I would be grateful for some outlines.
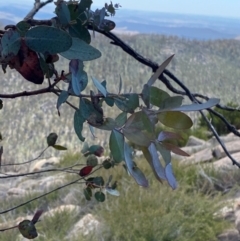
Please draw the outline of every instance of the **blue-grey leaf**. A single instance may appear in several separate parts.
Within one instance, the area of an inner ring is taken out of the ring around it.
[[[188,105],[184,105],[176,108],[170,109],[168,110],[175,111],[182,111],[186,112],[191,111],[198,111],[210,108],[216,105],[220,102],[220,99],[216,98],[210,98],[207,102],[200,104],[196,103]],[[158,112],[166,111],[166,109],[164,110],[159,110]]]
[[[82,136],[83,124],[85,122],[85,118],[82,115],[80,111],[81,110],[76,110],[74,116],[74,129],[79,139],[83,142],[84,142],[85,138]]]
[[[16,30],[11,29],[7,31],[3,34],[3,35],[1,39],[1,46],[0,50],[1,50],[0,56],[4,57],[5,59],[5,60],[9,58],[9,59],[16,55],[17,55],[18,52],[20,48],[21,44],[21,40],[20,35]]]
[[[158,155],[157,150],[154,143],[151,143],[149,147],[148,148],[149,151],[151,155],[152,160],[152,164],[157,175],[160,179],[166,180],[166,176],[165,173],[164,168],[161,163]]]
[[[33,50],[37,52],[43,53],[54,54],[62,52],[67,50],[71,47],[72,43],[72,39],[70,35],[65,31],[58,28],[47,26],[38,26],[32,28],[28,31],[26,33],[25,37],[25,41],[28,47]]]
[[[167,180],[169,184],[172,188],[172,189],[176,189],[177,187],[177,182],[173,173],[172,169],[172,165],[170,162],[165,168],[165,173]]]
[[[138,184],[139,185],[144,187],[148,187],[148,181],[145,176],[138,167],[135,166],[132,157],[132,151],[128,144],[125,141],[124,144],[124,150],[125,164],[126,162],[127,169],[132,177],[133,177]]]
[[[162,73],[167,66],[170,62],[174,56],[175,55],[172,55],[167,59],[160,65],[156,71],[151,77],[148,82],[147,85],[152,86],[156,80]]]
[[[109,188],[110,187],[107,187],[105,188],[108,193],[114,196],[120,196],[120,194],[118,190]]]
[[[62,90],[62,91],[59,96],[57,102],[57,109],[59,109],[59,108],[62,104],[66,102],[66,101],[69,96],[69,95],[68,91]]]
[[[88,82],[88,78],[86,73],[87,72],[83,71],[83,63],[82,61],[77,59],[74,59],[70,61],[69,65],[69,69],[72,74],[71,82],[72,88],[75,94],[78,95],[86,88]]]
[[[88,44],[84,41],[78,38],[74,38],[73,36],[72,41],[72,45],[67,51],[59,53],[64,57],[70,60],[73,59],[78,59],[84,61],[88,61],[99,58],[101,56],[101,52],[95,48]]]
[[[107,95],[106,87],[105,89],[104,87],[96,78],[92,77],[92,80],[95,86],[103,95],[105,98]]]

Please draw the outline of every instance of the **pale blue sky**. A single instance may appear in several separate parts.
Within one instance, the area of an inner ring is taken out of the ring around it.
[[[240,0],[146,0],[116,0],[118,1],[113,0],[113,3],[120,3],[124,9],[131,9],[153,11],[189,14],[195,14],[215,16],[232,17],[236,18],[240,18]],[[0,0],[0,6],[8,4],[19,4],[23,5],[26,4],[28,5],[34,2],[34,0],[12,0],[4,1]],[[110,2],[110,0],[93,0],[93,5],[99,6],[103,6],[105,2]]]

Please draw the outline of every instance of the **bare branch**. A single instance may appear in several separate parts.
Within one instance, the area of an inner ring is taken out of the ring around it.
[[[52,0],[48,0],[44,2],[42,2],[39,0],[35,0],[34,6],[33,7],[31,11],[30,9],[30,12],[25,16],[24,21],[26,21],[33,18],[34,16],[41,8],[50,3],[54,1]]]

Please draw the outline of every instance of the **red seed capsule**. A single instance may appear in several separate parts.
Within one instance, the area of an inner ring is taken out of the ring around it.
[[[80,170],[79,175],[82,177],[86,176],[91,173],[91,172],[93,168],[93,166],[86,166],[84,167]]]

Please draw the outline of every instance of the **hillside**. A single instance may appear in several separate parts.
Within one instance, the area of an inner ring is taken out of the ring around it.
[[[229,101],[238,102],[239,90],[240,68],[240,41],[234,40],[226,40],[204,41],[188,40],[175,37],[169,37],[158,35],[136,35],[132,36],[121,36],[125,41],[142,55],[160,64],[174,52],[175,56],[168,68],[193,91],[221,98],[223,104]],[[66,146],[73,151],[79,151],[82,145],[75,134],[72,126],[73,120],[73,111],[65,105],[61,107],[61,117],[57,116],[56,103],[56,97],[53,95],[40,95],[42,96],[27,97],[9,100],[4,100],[4,107],[0,114],[0,130],[4,138],[3,144],[4,148],[4,161],[9,162],[19,162],[36,156],[45,146],[45,137],[51,132],[56,132],[59,136],[59,143]],[[100,80],[107,79],[108,90],[114,92],[121,75],[126,91],[132,86],[134,91],[140,91],[143,85],[149,78],[151,74],[151,70],[144,66],[138,63],[118,48],[109,44],[110,41],[106,38],[97,36],[92,42],[102,53],[101,59],[85,64],[85,69],[88,73],[90,82],[92,76]],[[20,92],[24,90],[33,90],[41,87],[36,86],[22,79],[19,75],[12,71],[8,70],[6,74],[0,73],[1,83],[1,93],[11,93]],[[98,139],[102,144],[106,144],[105,136],[97,133]],[[68,69],[66,62],[62,60],[57,69]],[[57,155],[54,151],[47,150],[46,156]],[[162,89],[164,86],[159,82],[158,84]],[[108,112],[108,117],[114,113]],[[88,141],[92,142],[90,135]],[[89,129],[86,125],[86,133]]]

